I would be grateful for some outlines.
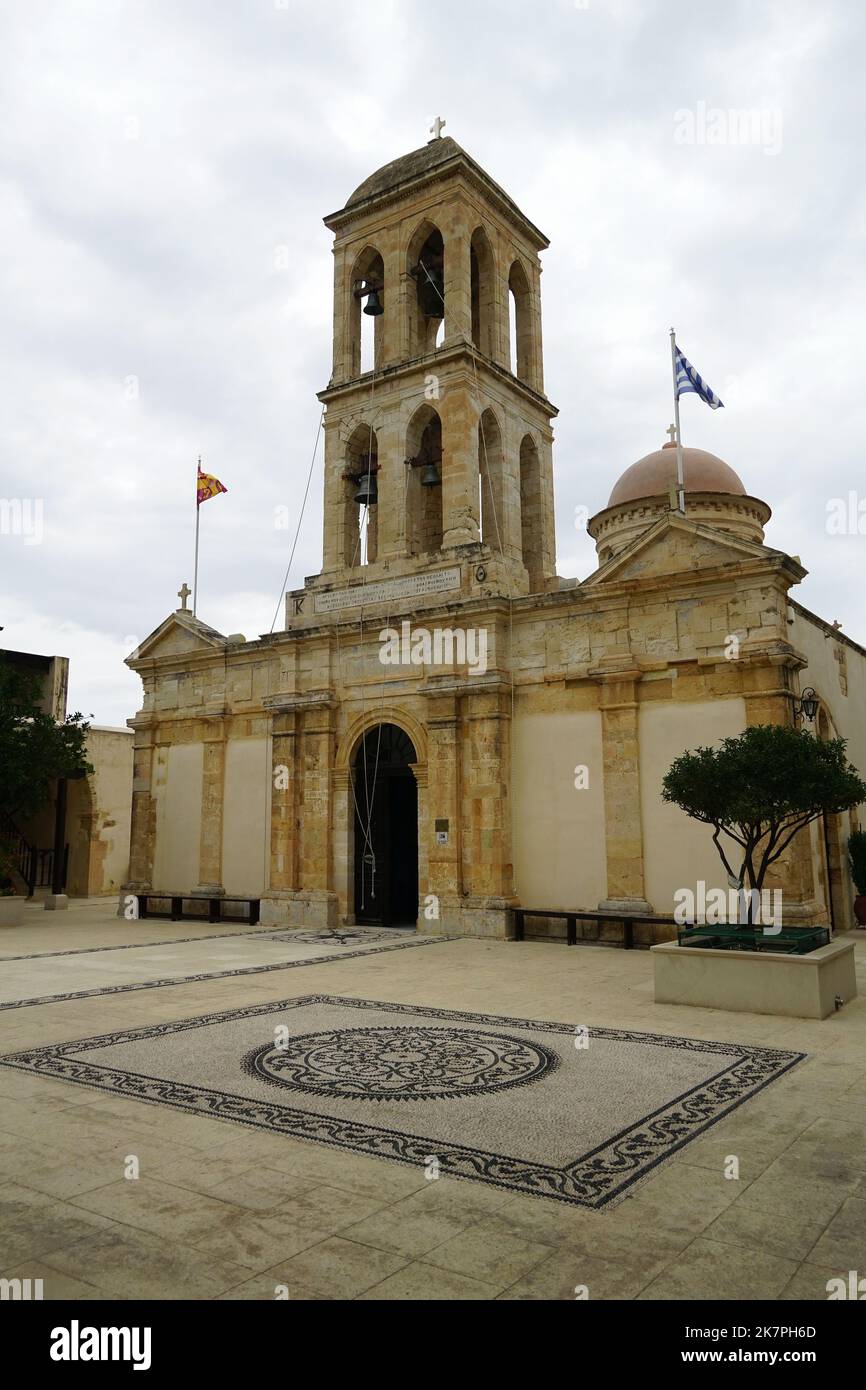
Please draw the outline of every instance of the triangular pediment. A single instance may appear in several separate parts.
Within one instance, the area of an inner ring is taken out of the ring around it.
[[[227,644],[227,638],[195,617],[188,610],[178,610],[172,614],[139,645],[126,659],[126,664],[135,669],[140,662],[154,659],[223,649]]]
[[[584,581],[583,588],[645,579],[649,581],[665,576],[686,574],[696,571],[711,571],[744,564],[751,566],[757,561],[775,566],[784,561],[798,579],[807,573],[796,561],[782,552],[675,513],[670,513],[663,516]]]

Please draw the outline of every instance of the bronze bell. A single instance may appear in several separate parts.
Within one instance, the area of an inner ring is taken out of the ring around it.
[[[363,311],[366,314],[372,316],[381,316],[384,312],[384,308],[379,297],[379,293],[377,289],[372,289],[369,293]]]
[[[360,505],[365,505],[369,506],[377,504],[378,498],[376,476],[371,473],[363,473],[358,480],[358,487],[352,500]]]
[[[420,480],[422,487],[429,487],[438,486],[441,481],[436,462],[430,461],[424,465]]]
[[[439,319],[444,318],[444,277],[441,269],[426,270],[422,269],[423,278],[421,282],[421,308],[425,317]]]

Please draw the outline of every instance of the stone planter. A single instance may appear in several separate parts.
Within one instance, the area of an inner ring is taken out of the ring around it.
[[[19,926],[23,921],[27,901],[21,896],[2,896],[0,900],[0,928]]]
[[[806,955],[788,955],[763,952],[712,949],[667,943],[652,947],[656,1002],[776,1015],[822,1019],[836,1012],[838,998],[845,1005],[857,995],[853,942],[842,938]]]

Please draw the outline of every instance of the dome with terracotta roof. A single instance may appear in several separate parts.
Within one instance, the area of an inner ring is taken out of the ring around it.
[[[667,494],[671,483],[676,483],[676,445],[669,442],[660,449],[648,454],[626,469],[613,488],[607,506],[612,507],[640,499]],[[746,489],[736,472],[726,463],[715,455],[699,448],[684,447],[682,452],[685,492],[716,493],[745,496]]]
[[[661,448],[648,454],[626,469],[615,484],[606,507],[589,520],[586,528],[595,541],[599,559],[602,565],[630,544],[664,515],[674,511],[677,502],[671,490],[677,486],[676,444],[668,442]],[[749,494],[737,473],[719,457],[703,449],[684,447],[683,468],[687,518],[752,542],[763,543],[763,529],[772,514],[767,504]]]

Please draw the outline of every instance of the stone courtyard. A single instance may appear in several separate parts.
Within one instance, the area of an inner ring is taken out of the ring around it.
[[[398,1162],[255,1128],[0,1064],[0,1278],[42,1278],[45,1299],[575,1299],[827,1299],[827,1282],[863,1268],[866,1249],[866,999],[864,993],[823,1023],[654,1004],[650,953],[537,941],[447,940],[370,933],[369,947],[351,939],[293,944],[266,928],[118,919],[112,903],[76,900],[60,920],[31,904],[23,926],[4,931],[0,948],[6,983],[0,1007],[0,1058],[31,1049],[318,995],[528,1020],[607,1029],[806,1053],[803,1059],[657,1165],[616,1200],[598,1211],[447,1174],[430,1178],[423,1163]],[[855,932],[860,976],[866,968],[866,932]],[[202,1081],[194,1066],[183,1081],[190,1090]],[[725,1176],[736,1157],[740,1176]]]

